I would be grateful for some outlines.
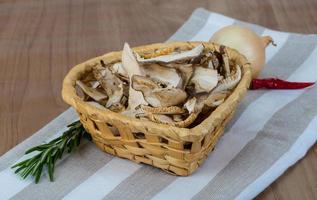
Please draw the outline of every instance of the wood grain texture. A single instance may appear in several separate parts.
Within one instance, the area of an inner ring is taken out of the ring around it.
[[[165,41],[188,17],[196,7],[202,7],[245,21],[259,24],[273,29],[305,33],[317,33],[317,0],[265,0],[261,1],[249,0],[198,0],[194,1],[168,0],[164,1],[154,0],[143,1],[127,0],[27,0],[0,0],[0,125],[0,156],[4,153],[28,137],[68,107],[62,100],[60,94],[63,77],[72,66],[83,61],[109,51],[121,49],[124,41],[128,41],[132,46]],[[289,170],[262,193],[256,199],[317,199],[317,145],[315,145],[303,159]]]

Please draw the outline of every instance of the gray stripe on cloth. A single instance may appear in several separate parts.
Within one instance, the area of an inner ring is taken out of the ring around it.
[[[288,38],[286,42],[270,61],[266,65],[260,76],[261,77],[278,77],[282,79],[287,79],[310,55],[315,48],[317,44],[317,39],[308,38],[301,35],[295,34],[291,34]],[[241,116],[248,106],[251,103],[270,90],[255,90],[253,91],[248,91],[245,97],[239,105],[232,120],[231,120],[224,129],[229,130],[235,122]]]
[[[55,182],[51,183],[47,178],[43,178],[39,184],[33,183],[15,195],[12,199],[32,199],[36,200],[47,199],[61,199],[76,187],[97,171],[100,168],[110,161],[113,157],[112,155],[106,154],[97,148],[93,143],[89,142],[89,143],[84,144],[75,152],[66,159],[59,163],[55,170],[54,174]],[[44,192],[38,192],[40,191],[46,191]]]
[[[206,10],[201,8],[197,8],[192,14],[189,18],[173,35],[167,40],[168,42],[173,41],[188,41],[196,35],[199,29],[200,31],[207,21],[210,14],[210,12]]]
[[[112,200],[123,199],[127,200],[144,199],[149,199],[155,195],[156,193],[160,191],[173,180],[175,179],[175,177],[159,169],[155,168],[151,166],[142,166],[142,168],[126,179],[107,195],[104,199],[107,200]]]
[[[254,181],[274,164],[293,144],[302,133],[310,122],[317,114],[317,106],[310,106],[317,100],[317,87],[312,87],[314,88],[307,89],[304,93],[281,109],[276,113],[271,118],[258,133],[256,137],[248,143],[230,163],[222,170],[197,194],[193,198],[194,200],[215,199],[232,199],[238,195],[244,188]]]
[[[25,140],[16,146],[0,157],[0,171],[1,171],[9,167],[13,164],[24,155],[24,152],[28,149],[41,143],[49,139],[62,129],[63,129],[69,124],[79,118],[73,108],[69,108],[61,114],[38,131],[30,137]]]
[[[237,19],[234,23],[234,25],[236,25],[250,29],[259,35],[261,35],[265,29],[266,28],[258,25],[245,22],[238,20]]]

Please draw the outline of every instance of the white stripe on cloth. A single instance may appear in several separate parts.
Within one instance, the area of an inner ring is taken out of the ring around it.
[[[124,159],[118,158],[114,158],[103,167],[99,169],[96,173],[89,177],[89,178],[74,189],[63,198],[65,200],[71,200],[86,199],[93,200],[102,199],[107,194],[111,191],[120,183],[124,180],[131,175],[141,167],[141,165]]]
[[[267,62],[280,50],[287,40],[290,34],[288,33],[283,32],[275,31],[269,29],[265,29],[265,30],[262,34],[262,36],[271,36],[277,45],[278,46],[275,46],[271,45],[267,46],[266,51],[266,62]]]
[[[255,138],[258,132],[262,129],[265,124],[273,115],[276,112],[305,92],[305,90],[282,90],[278,91],[271,91],[266,93],[249,105],[228,132],[226,132],[219,141],[214,151],[196,173],[189,177],[180,177],[178,178],[163,190],[152,198],[156,200],[161,199],[173,199],[177,198],[184,199],[190,199],[197,193],[217,175],[244,147],[249,141]],[[317,47],[309,57],[288,79],[292,81],[316,81],[317,77],[317,69],[314,64],[317,63]],[[183,188],[191,188],[185,191]],[[255,109],[258,112],[254,112]]]
[[[1,200],[9,199],[21,191],[29,185],[35,181],[31,178],[29,177],[24,180],[19,176],[14,173],[14,170],[9,167],[4,170],[0,172],[0,184],[1,188],[0,197]],[[32,152],[32,153],[22,156],[16,163],[29,158],[37,154],[36,152]],[[62,135],[62,133],[67,129],[65,126],[65,128],[61,130],[53,136],[47,140],[47,142]],[[64,155],[63,159],[67,158]]]
[[[273,181],[284,173],[290,166],[294,164],[300,159],[305,156],[308,149],[316,142],[317,136],[317,116],[312,120],[302,134],[299,137],[296,141],[286,153],[281,157],[264,173],[259,177],[251,184],[242,191],[236,198],[237,200],[252,199],[258,194],[265,188],[269,186]]]
[[[230,25],[234,23],[234,19],[215,13],[211,13],[209,16],[207,21],[200,31],[190,40],[193,41],[208,41],[211,36],[218,30],[223,27]]]

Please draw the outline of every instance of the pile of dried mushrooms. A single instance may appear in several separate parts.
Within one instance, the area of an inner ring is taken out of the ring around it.
[[[177,48],[172,51],[167,53],[157,52],[158,56],[152,56],[140,55],[133,51],[126,42],[123,49],[122,59],[111,63],[105,63],[102,59],[99,64],[94,66],[92,72],[86,75],[80,80],[76,82],[83,94],[84,100],[93,105],[101,109],[109,109],[115,112],[119,112],[124,115],[169,125],[180,127],[191,127],[197,124],[207,116],[228,97],[234,87],[237,85],[241,78],[241,71],[240,66],[230,62],[226,51],[226,47],[221,46],[220,51],[213,51],[205,47],[201,44],[191,49],[185,49]]]

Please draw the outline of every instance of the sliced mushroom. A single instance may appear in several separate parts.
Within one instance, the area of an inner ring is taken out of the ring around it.
[[[178,122],[183,121],[183,116],[178,114],[172,116],[173,121]]]
[[[182,103],[186,100],[187,96],[186,92],[180,89],[176,88],[159,88],[152,91],[144,91],[145,97],[148,102],[154,107],[164,107],[178,105]]]
[[[190,99],[184,104],[185,109],[186,108],[188,112],[189,113],[190,113],[194,112],[196,105],[196,101],[197,101],[196,97],[194,97]]]
[[[147,64],[143,66],[144,71],[146,75],[153,79],[161,82],[172,87],[177,87],[180,83],[182,81],[181,76],[177,73],[176,69],[165,67],[158,64],[152,63],[151,64]]]
[[[119,86],[120,89],[119,90],[115,90],[109,98],[106,104],[107,109],[108,108],[113,105],[116,104],[120,103],[121,99],[123,95],[123,86],[121,83]]]
[[[95,81],[91,83],[91,87],[95,89],[96,88],[101,84],[97,81]]]
[[[135,90],[140,91],[143,93],[145,99],[151,106],[156,107],[165,107],[177,105],[182,103],[186,100],[187,96],[186,92],[178,88],[161,88],[159,84],[155,83],[154,81],[149,78],[135,75],[132,80],[133,85],[132,86]]]
[[[175,68],[180,74],[182,79],[182,83],[177,87],[184,89],[187,85],[189,81],[192,76],[194,71],[193,66],[193,64],[179,63],[170,63],[163,65],[170,68]]]
[[[220,81],[216,88],[212,91],[215,92],[229,90],[233,89],[239,82],[241,78],[241,70],[239,65],[235,65],[235,73],[231,75]]]
[[[128,97],[127,96],[123,96],[121,99],[120,103],[123,105],[126,105],[128,101]]]
[[[123,95],[123,82],[108,69],[107,67],[96,66],[93,68],[93,72],[96,78],[102,87],[106,92],[106,93],[109,98],[106,104],[107,109],[108,108],[112,105],[120,102],[121,99]]]
[[[222,81],[224,78],[222,75],[218,74],[218,83]]]
[[[212,92],[207,98],[204,102],[205,105],[209,107],[216,107],[220,105],[220,104],[224,102],[225,98],[229,95],[229,92],[223,91],[219,92],[214,92],[214,93]]]
[[[218,81],[217,75],[217,71],[209,68],[197,67],[196,66],[194,74],[190,81],[190,83],[194,84],[195,88],[195,92],[198,93],[205,92],[209,92],[217,85]]]
[[[113,74],[114,74],[119,78],[124,81],[129,82],[129,76],[128,74],[123,67],[122,62],[117,62],[111,65],[109,65],[109,68]]]
[[[181,74],[182,79],[182,83],[181,88],[184,89],[185,89],[194,73],[194,70],[191,64],[186,64],[188,65],[181,65],[177,68]]]
[[[213,53],[212,52],[211,61],[214,69],[218,69],[220,64],[218,59],[216,55]]]
[[[124,105],[123,105],[120,103],[115,103],[117,104],[113,104],[108,108],[111,110],[115,112],[123,112],[125,109]]]
[[[143,96],[142,92],[133,89],[131,80],[133,75],[141,75],[143,74],[141,70],[137,61],[136,60],[130,47],[126,42],[124,46],[122,54],[122,62],[124,70],[126,71],[128,75],[130,80],[129,91],[128,108],[124,113],[124,114],[129,115],[134,115],[133,112],[137,106],[142,105],[146,105],[148,104],[145,100]]]
[[[214,69],[216,69],[213,64],[212,61],[209,61],[208,64],[208,68],[216,70]]]
[[[95,77],[99,82],[100,84],[104,89],[109,97],[111,97],[114,92],[121,89],[120,88],[119,85],[122,84],[122,81],[117,77],[106,67],[102,67],[98,65],[93,68],[93,72],[95,76]]]
[[[108,96],[104,94],[93,88],[86,86],[82,81],[78,80],[77,79],[76,83],[82,90],[83,92],[93,99],[98,102],[106,99],[107,97]]]
[[[160,86],[150,78],[148,77],[138,75],[134,75],[132,78],[132,88],[138,91],[142,91],[142,92],[146,90],[153,90],[159,88],[160,88]]]
[[[83,77],[82,76],[81,81],[85,84],[87,84],[88,83],[96,80],[93,74],[91,73],[85,73]],[[97,64],[92,65],[94,66]]]
[[[111,67],[111,68],[113,72],[113,73],[117,73],[122,75],[123,76],[129,77],[128,76],[128,75],[123,66],[121,62],[120,62],[113,64]]]
[[[219,50],[220,50],[221,55],[222,53],[222,59],[223,59],[225,74],[227,78],[231,73],[230,72],[230,70],[229,59],[226,48],[225,46],[221,45]]]
[[[186,51],[179,53],[172,54],[155,57],[153,58],[145,59],[136,54],[137,58],[137,61],[141,63],[142,63],[161,62],[166,63],[172,62],[189,59],[193,58],[200,55],[203,51],[205,47],[201,44],[188,51]]]
[[[203,62],[205,62],[203,61],[207,59],[207,58],[205,54],[201,54],[191,59],[190,64],[195,65],[199,65]]]

